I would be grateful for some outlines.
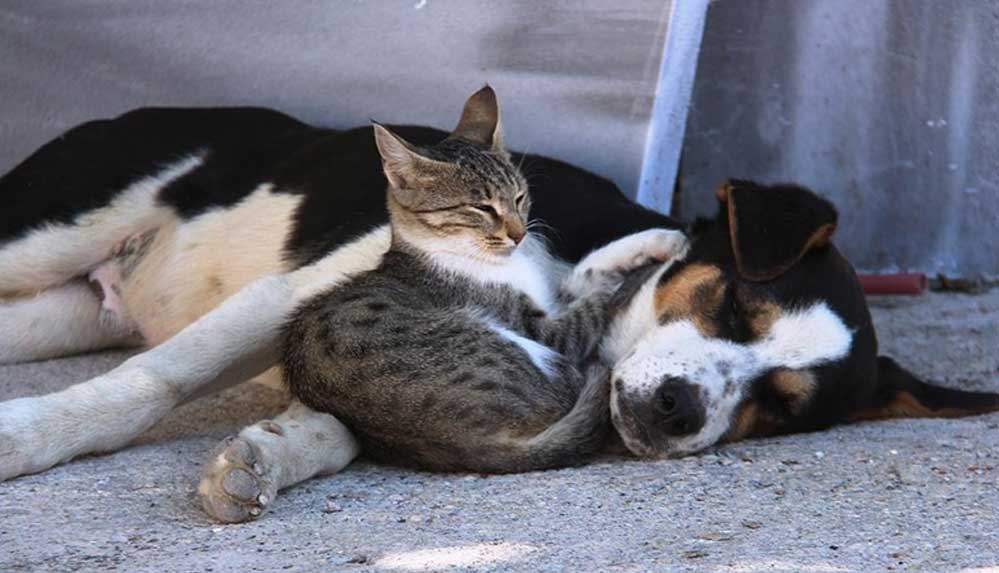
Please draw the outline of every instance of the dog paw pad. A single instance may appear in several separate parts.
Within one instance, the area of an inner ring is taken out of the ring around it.
[[[226,523],[237,523],[251,520],[261,516],[276,496],[276,486],[272,477],[268,475],[268,467],[262,460],[263,456],[254,445],[240,437],[233,437],[223,441],[204,468],[198,490],[203,507],[208,514],[219,521]]]

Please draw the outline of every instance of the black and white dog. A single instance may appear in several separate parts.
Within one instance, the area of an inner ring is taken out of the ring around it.
[[[273,378],[282,321],[307,297],[376,265],[388,245],[385,181],[370,127],[339,131],[311,127],[274,110],[240,109],[140,109],[113,119],[83,124],[41,148],[0,180],[0,363],[26,361],[131,344],[150,347],[109,373],[54,394],[0,403],[0,480],[40,471],[79,455],[121,448],[177,405],[257,376]],[[687,255],[653,269],[601,349],[614,368],[611,402],[612,421],[629,450],[643,456],[679,455],[745,437],[811,430],[857,419],[971,414],[999,409],[999,396],[943,389],[920,381],[887,358],[877,358],[877,344],[866,303],[851,266],[829,242],[838,216],[831,205],[804,188],[733,181],[718,188],[719,215],[690,226]],[[337,472],[360,453],[349,431],[335,419],[297,404],[274,420],[254,424],[223,444],[207,465],[199,490],[216,517],[230,521],[258,516],[278,489],[323,472]],[[614,268],[626,242],[642,242],[651,228],[680,229],[679,223],[629,202],[611,182],[555,159],[518,155],[531,186],[534,218],[542,219],[552,253],[566,262],[585,261],[575,272]],[[398,126],[393,129],[410,141],[427,144],[447,134],[431,128]],[[260,483],[252,499],[234,497],[226,485],[237,473]]]

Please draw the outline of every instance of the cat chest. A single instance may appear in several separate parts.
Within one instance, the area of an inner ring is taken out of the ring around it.
[[[512,265],[505,277],[505,284],[512,289],[520,293],[527,295],[536,306],[547,314],[552,314],[557,310],[555,306],[555,295],[551,286],[551,282],[542,270],[533,265],[526,264],[524,265]]]

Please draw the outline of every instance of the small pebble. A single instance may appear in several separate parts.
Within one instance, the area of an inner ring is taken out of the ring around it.
[[[332,565],[363,564],[368,562],[368,556],[361,554],[348,555],[344,554],[338,554],[327,559],[327,564]]]
[[[683,553],[683,557],[687,559],[695,559],[702,558],[708,556],[707,552],[699,550],[688,550]]]

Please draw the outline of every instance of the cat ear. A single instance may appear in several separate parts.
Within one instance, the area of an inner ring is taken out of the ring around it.
[[[413,146],[381,124],[372,122],[377,147],[382,160],[384,173],[392,189],[405,189],[411,187],[417,178],[421,162],[432,161],[419,154]]]
[[[469,97],[466,102],[458,124],[449,137],[460,138],[482,145],[490,147],[493,151],[502,152],[503,146],[499,108],[495,91],[487,85]]]

